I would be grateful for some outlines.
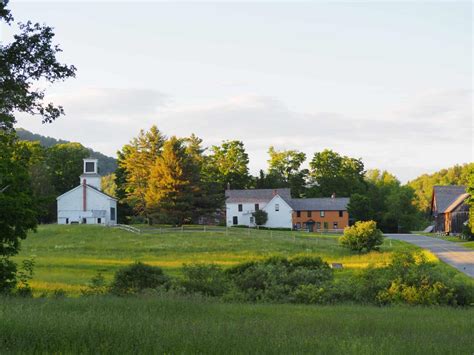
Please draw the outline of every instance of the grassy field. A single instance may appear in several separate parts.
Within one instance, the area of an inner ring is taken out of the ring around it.
[[[216,354],[220,353],[245,354],[256,353],[283,354],[320,353],[327,354],[472,354],[474,350],[472,336],[474,309],[404,307],[322,306],[227,304],[203,300],[177,297],[173,299],[152,297],[124,298],[103,297],[96,298],[40,299],[0,299],[0,353],[195,353]]]
[[[338,275],[343,275],[371,264],[380,265],[389,262],[393,252],[397,250],[417,248],[402,242],[385,240],[380,252],[359,255],[339,246],[336,235],[327,236],[305,233],[277,232],[233,229],[227,234],[222,231],[159,233],[149,231],[139,235],[121,230],[98,226],[78,225],[50,225],[39,227],[37,233],[31,233],[26,240],[22,242],[22,252],[16,257],[17,261],[27,258],[34,258],[36,264],[34,278],[31,283],[35,294],[62,289],[71,295],[79,294],[81,290],[99,270],[109,281],[117,269],[133,262],[140,261],[153,265],[163,267],[168,274],[177,275],[182,264],[196,262],[216,263],[224,267],[246,261],[276,255],[289,256],[302,255],[321,256],[325,261],[343,263],[344,270],[337,271]]]

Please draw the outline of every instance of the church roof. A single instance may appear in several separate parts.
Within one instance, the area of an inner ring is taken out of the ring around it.
[[[114,197],[109,195],[94,187],[88,184],[86,184],[87,188],[89,188],[98,193],[116,201],[117,201],[117,198]],[[64,193],[56,198],[57,200],[66,195],[82,187],[83,185],[81,184],[70,190]]]

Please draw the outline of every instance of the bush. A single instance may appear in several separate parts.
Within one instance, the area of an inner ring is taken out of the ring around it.
[[[103,295],[107,293],[107,285],[104,277],[101,272],[98,272],[91,280],[89,284],[86,288],[81,290],[82,295],[85,296],[90,296]]]
[[[17,282],[16,274],[17,270],[16,264],[8,258],[1,257],[0,260],[0,294],[7,294],[11,293],[16,286]]]
[[[360,278],[359,288],[355,295],[358,302],[364,301],[380,304],[438,305],[465,306],[474,302],[474,291],[473,287],[457,279],[450,272],[446,273],[435,264],[427,262],[422,253],[403,252],[395,255],[391,263],[387,267],[378,269],[369,268],[363,272]]]
[[[182,270],[184,277],[181,283],[186,293],[199,293],[203,295],[217,297],[223,295],[225,291],[229,288],[228,281],[224,272],[218,265],[212,264],[192,264],[188,265],[184,265]]]
[[[368,221],[364,222],[360,221],[353,226],[344,228],[344,234],[339,240],[341,245],[345,246],[352,250],[356,251],[361,252],[365,249],[368,252],[372,250],[378,250],[380,245],[383,243],[383,235],[381,231],[377,229],[376,222],[374,221]]]
[[[254,212],[253,213],[252,215],[255,219],[255,224],[258,226],[260,226],[265,225],[268,219],[268,214],[266,211],[262,210],[258,210]]]
[[[323,262],[320,258],[313,258],[305,257],[290,259],[278,257],[273,257],[265,260],[246,263],[238,265],[228,270],[227,272],[235,288],[233,292],[240,297],[241,296],[248,301],[292,302],[303,297],[299,295],[301,287],[309,285],[320,289],[332,280],[333,276],[332,270],[327,263]]]
[[[151,266],[138,262],[136,263],[121,269],[116,272],[110,288],[110,292],[117,295],[135,294],[149,288],[168,287],[169,283],[169,277],[164,274],[162,268]]]

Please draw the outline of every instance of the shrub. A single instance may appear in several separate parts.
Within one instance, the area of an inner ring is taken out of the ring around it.
[[[320,288],[327,284],[333,277],[332,270],[327,263],[323,262],[320,258],[311,258],[305,257],[292,259],[288,259],[279,257],[273,257],[265,260],[246,263],[238,265],[228,270],[228,274],[235,287],[234,293],[240,297],[242,294],[247,301],[293,302],[299,297],[300,300],[303,296],[294,293],[301,293],[301,287],[305,285],[309,285]]]
[[[253,213],[252,215],[255,219],[255,224],[258,226],[260,226],[265,225],[268,219],[268,214],[266,211],[262,210],[258,210],[254,212]]]
[[[208,296],[222,296],[228,288],[228,281],[224,272],[218,265],[212,264],[187,264],[189,265],[184,265],[182,270],[184,277],[181,283],[186,293],[199,293]]]
[[[7,294],[11,293],[16,286],[17,282],[16,274],[17,270],[16,264],[9,259],[2,257],[0,260],[0,294]]]
[[[101,272],[98,272],[95,276],[91,278],[89,285],[85,288],[81,290],[82,295],[87,296],[103,295],[107,293],[107,285],[104,277]]]
[[[459,282],[450,272],[446,273],[435,264],[427,262],[423,254],[419,253],[402,252],[395,255],[391,263],[387,267],[378,269],[369,268],[363,272],[360,278],[357,300],[383,304],[397,304],[401,303],[415,305],[468,305],[474,301],[474,292],[473,287],[463,282]]]
[[[347,247],[352,250],[356,251],[361,252],[365,249],[367,252],[373,250],[378,250],[379,246],[383,243],[383,235],[381,231],[377,229],[376,222],[374,221],[368,221],[364,222],[360,221],[353,226],[344,228],[344,234],[339,240],[342,245]]]
[[[111,293],[118,295],[136,294],[148,288],[167,287],[169,284],[169,277],[164,274],[162,268],[151,266],[138,262],[119,270],[115,273],[113,281],[110,288]]]

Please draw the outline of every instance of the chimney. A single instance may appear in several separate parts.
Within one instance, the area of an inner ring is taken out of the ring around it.
[[[86,179],[83,179],[82,185],[83,187],[83,211],[86,211],[87,209],[87,192]]]
[[[336,193],[334,192],[331,196],[332,199],[335,199],[336,197]]]
[[[274,189],[273,192],[273,196],[276,196],[278,193],[276,189]]]

